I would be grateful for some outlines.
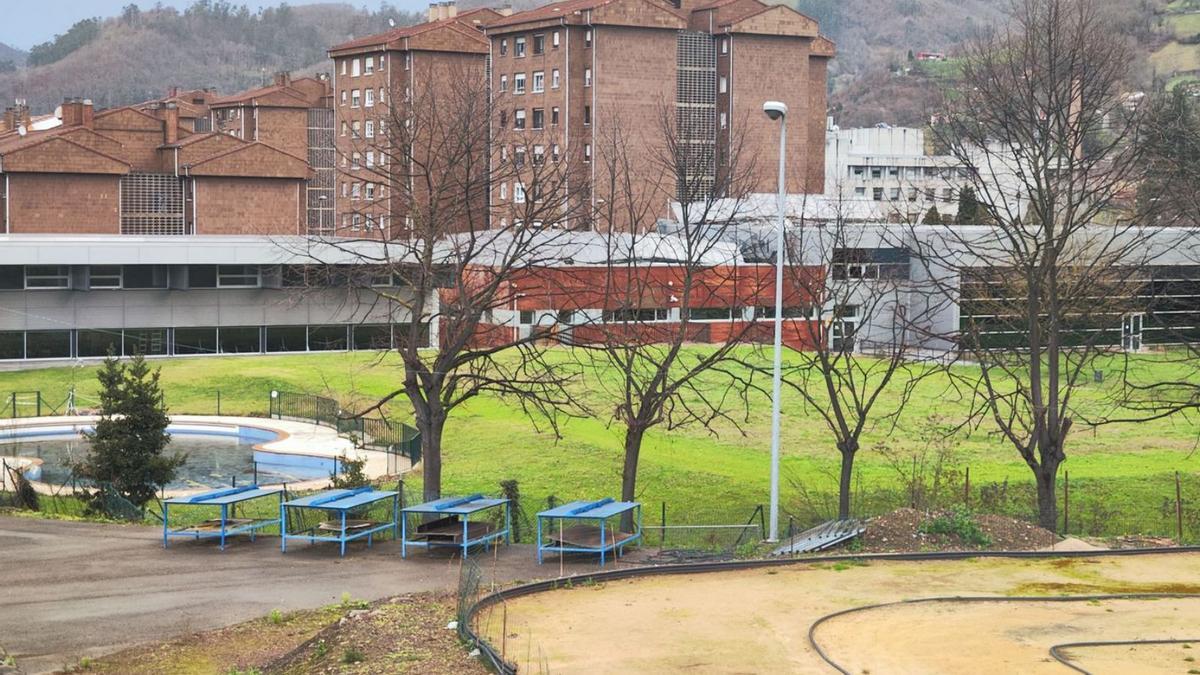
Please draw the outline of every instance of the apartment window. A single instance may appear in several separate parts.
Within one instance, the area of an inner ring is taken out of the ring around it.
[[[560,155],[559,148],[558,144],[551,144],[551,155],[552,161],[556,163],[559,161]]]
[[[590,105],[585,105],[583,111],[583,121],[584,125],[591,125],[591,109]]]
[[[559,107],[555,106],[556,107],[552,107],[551,114],[551,126],[557,126],[559,123],[559,119],[560,111]]]
[[[365,123],[365,138],[373,138],[375,134],[374,133],[374,129],[375,129],[373,120],[367,120]]]
[[[340,135],[342,136],[346,136],[347,134],[348,128],[348,124],[344,121],[342,122],[341,123],[341,131]]]
[[[585,68],[584,73],[584,87],[590,87],[592,83],[592,72],[590,68]]]
[[[535,34],[533,37],[533,55],[540,55],[544,53],[545,39],[544,34]]]
[[[524,166],[525,162],[526,151],[524,147],[518,146],[514,150],[514,166],[519,168]]]
[[[499,82],[499,92],[506,92],[508,84],[508,75],[501,75]]]
[[[532,90],[533,93],[544,93],[544,71],[536,71],[533,73]]]
[[[554,89],[559,89],[561,80],[560,77],[560,70],[556,68],[552,69],[551,80],[551,87]]]
[[[360,107],[361,93],[359,89],[354,89],[351,93],[351,107],[356,108]]]
[[[500,152],[500,161],[502,164],[508,161],[508,147],[501,147]]]
[[[866,197],[866,187],[855,187],[855,197]]]
[[[349,195],[349,184],[345,182],[341,182],[341,196],[346,199]]]
[[[347,90],[341,90],[340,95],[340,101],[342,106],[345,106],[347,103]]]
[[[526,128],[526,111],[523,109],[519,109],[514,112],[514,129],[522,130]]]
[[[387,58],[385,54],[378,57],[378,69],[381,71],[385,70],[386,66],[386,62]]]
[[[351,67],[351,76],[356,77],[360,76],[361,72],[361,64],[360,59],[355,58],[357,59],[353,59]]]
[[[373,182],[367,182],[365,189],[365,196],[367,200],[373,200],[375,197],[376,187]]]
[[[505,182],[501,182],[499,190],[499,199],[502,201],[506,201],[508,196],[507,183]]]
[[[901,190],[897,187],[892,187],[889,192],[889,198],[894,201],[900,200]]]
[[[782,309],[782,318],[787,319],[800,319],[809,318],[813,316],[815,312],[812,308],[801,306],[784,306]],[[774,318],[775,314],[775,307],[773,306],[767,306],[755,307],[755,318]]]
[[[366,167],[371,168],[375,167],[375,152],[372,150],[368,150],[366,153]]]
[[[260,279],[258,267],[254,265],[219,265],[217,269],[217,288],[257,288],[260,284]]]
[[[387,136],[387,121],[384,119],[380,119],[378,122],[378,134],[381,136]]]
[[[953,188],[944,188],[942,192],[942,201],[945,203],[949,203],[953,201]]]
[[[915,187],[909,189],[908,194],[908,202],[916,202],[918,195],[918,191]]]
[[[514,56],[518,58],[524,57],[526,54],[526,37],[517,37],[514,42]]]
[[[719,120],[720,128],[725,130],[727,127],[727,112],[721,112],[719,116]]]
[[[592,154],[591,148],[591,144],[584,144],[584,162],[590,162]]]
[[[360,168],[361,155],[357,152],[353,152],[351,160],[351,169],[356,170]]]
[[[118,289],[122,288],[122,269],[120,265],[100,265],[89,267],[89,288],[94,289]]]
[[[731,308],[690,308],[687,313],[689,320],[694,321],[729,321],[734,319],[734,310]]]
[[[721,54],[728,54],[729,48],[729,39],[730,38],[726,37],[721,39]]]
[[[879,167],[871,167],[871,179],[880,179],[882,176],[882,169]]]
[[[352,132],[351,137],[356,140],[361,138],[361,121],[356,120],[351,123],[351,130]]]
[[[375,102],[373,89],[366,89],[365,92],[365,107],[373,107]]]
[[[340,65],[340,74],[344,76],[347,74],[347,60],[343,59]]]
[[[361,190],[362,184],[357,182],[356,182],[351,185],[351,200],[359,200],[361,196]]]
[[[540,165],[544,163],[544,159],[545,153],[543,145],[534,145],[533,150],[533,165]]]
[[[363,222],[361,214],[352,214],[351,225],[352,230],[360,230]]]
[[[891,177],[899,177],[899,167],[895,166],[889,166],[888,169],[888,175]]]
[[[585,48],[590,48],[592,45],[592,30],[588,29],[585,33]]]
[[[370,75],[374,73],[374,57],[367,57],[365,60],[365,74]]]
[[[884,192],[882,187],[877,187],[873,189],[873,201],[882,201]]]
[[[385,91],[382,87],[378,89],[378,95],[377,99],[378,103],[383,104],[385,100]]]
[[[727,93],[728,87],[727,79],[724,75],[719,78],[719,93]]]
[[[515,182],[513,188],[513,199],[514,203],[521,204],[525,203],[526,197],[524,185],[519,182]]]
[[[508,48],[508,42],[507,38],[505,38],[500,40],[500,55],[503,56],[507,54]]]
[[[544,128],[544,109],[540,108],[534,108],[532,111],[532,129],[539,130]]]
[[[69,270],[68,266],[46,265],[25,266],[25,289],[66,289],[70,287]]]
[[[516,95],[524,94],[526,89],[526,77],[525,73],[519,73],[514,75],[514,82],[513,93]]]
[[[864,174],[865,167],[860,165],[856,165],[851,167],[851,171],[852,175],[858,177],[862,177]]]

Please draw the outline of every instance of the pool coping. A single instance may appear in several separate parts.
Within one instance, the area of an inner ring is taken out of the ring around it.
[[[351,441],[338,435],[332,428],[310,423],[286,419],[234,416],[190,415],[171,415],[171,424],[228,428],[241,427],[274,433],[278,436],[270,441],[253,443],[251,449],[275,454],[294,455],[332,459],[347,457],[367,460],[363,470],[369,479],[387,475],[388,453],[375,450],[356,448]],[[64,426],[76,428],[94,425],[100,415],[78,415],[71,416],[33,417],[0,420],[0,441],[17,430],[24,428],[42,428],[50,426]],[[299,482],[267,484],[263,487],[282,486],[302,490],[323,488],[329,485],[328,477]],[[177,497],[196,494],[213,488],[203,487],[169,489],[163,492],[164,497]],[[61,491],[63,487],[39,481],[30,481],[36,491],[43,494],[54,494]],[[401,473],[412,470],[410,466]]]

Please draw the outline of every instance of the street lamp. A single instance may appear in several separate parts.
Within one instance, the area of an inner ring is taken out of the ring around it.
[[[772,427],[770,485],[769,531],[767,542],[778,542],[779,480],[781,406],[782,352],[783,276],[785,238],[786,195],[785,172],[786,146],[786,117],[788,109],[785,103],[777,101],[768,101],[763,104],[763,111],[770,120],[780,122],[779,172],[778,185],[778,226],[776,242],[776,265],[774,331],[774,357],[772,403]]]

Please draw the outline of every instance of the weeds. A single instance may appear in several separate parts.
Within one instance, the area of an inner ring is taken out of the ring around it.
[[[348,665],[362,662],[366,660],[365,654],[359,649],[355,647],[347,647],[344,651],[341,658],[341,663]]]
[[[955,536],[965,543],[978,547],[985,547],[991,544],[991,539],[982,530],[969,511],[962,509],[953,509],[948,512],[938,516],[931,520],[920,524],[918,531],[927,534]]]

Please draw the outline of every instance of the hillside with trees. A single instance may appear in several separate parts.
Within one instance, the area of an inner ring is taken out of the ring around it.
[[[328,69],[325,53],[327,46],[358,36],[386,30],[390,18],[398,25],[420,21],[422,16],[397,10],[386,4],[376,11],[368,11],[346,4],[282,5],[257,12],[224,0],[200,0],[182,12],[171,8],[142,9],[130,4],[119,16],[81,20],[48,42],[35,46],[28,55],[28,66],[6,72],[0,67],[0,100],[27,99],[35,113],[49,112],[67,96],[88,96],[101,108],[161,97],[169,86],[192,88],[213,87],[222,92],[232,92],[256,86],[280,69],[309,74]],[[0,64],[6,58],[0,49]]]

